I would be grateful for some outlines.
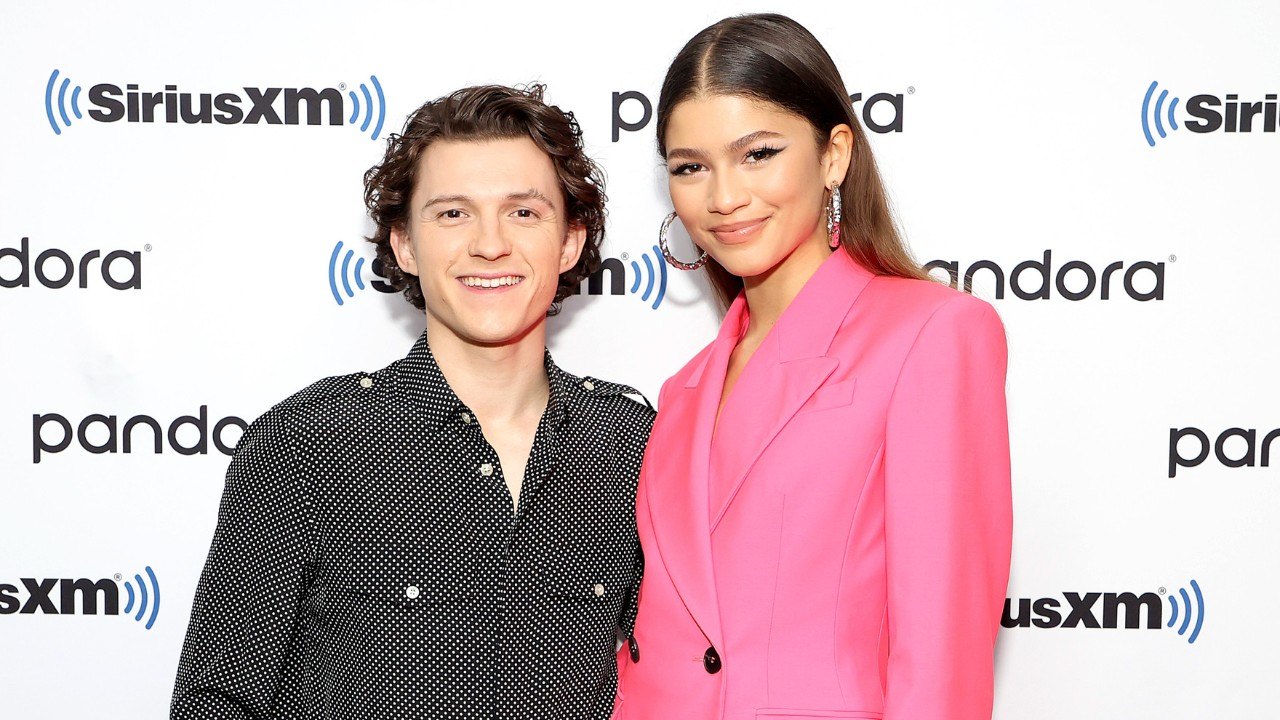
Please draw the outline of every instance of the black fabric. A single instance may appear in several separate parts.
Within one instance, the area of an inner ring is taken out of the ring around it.
[[[615,642],[630,635],[642,566],[634,519],[635,486],[654,412],[627,397],[632,388],[564,373],[545,355],[551,396],[536,433],[516,513],[496,453],[484,438],[476,418],[448,387],[422,335],[407,357],[380,371],[324,379],[269,410],[246,430],[228,470],[213,543],[197,590],[171,705],[171,720],[222,718],[608,718],[616,690]]]

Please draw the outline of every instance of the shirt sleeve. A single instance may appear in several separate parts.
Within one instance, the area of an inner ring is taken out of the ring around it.
[[[286,413],[276,407],[251,424],[238,445],[228,470],[213,540],[198,586],[179,664],[170,711],[170,720],[255,719],[272,716],[273,702],[281,681],[282,667],[295,639],[299,606],[305,591],[310,529],[309,503],[298,476],[297,450],[288,433]]]
[[[987,303],[962,295],[943,304],[924,325],[904,363],[888,409],[885,456],[885,534],[887,569],[888,650],[884,720],[990,720],[993,701],[993,651],[1009,573],[1012,531],[1011,484],[1005,385],[1007,358],[1006,338],[999,317]]]

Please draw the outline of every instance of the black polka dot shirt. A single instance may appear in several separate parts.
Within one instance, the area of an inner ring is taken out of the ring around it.
[[[616,642],[630,633],[642,566],[634,519],[634,491],[654,412],[627,387],[563,372],[546,356],[551,398],[538,426],[515,513],[499,461],[470,410],[453,394],[430,353],[424,333],[407,356],[379,372],[324,379],[277,405],[249,426],[230,464],[213,542],[197,589],[171,704],[171,720],[242,718],[608,718],[616,691]]]

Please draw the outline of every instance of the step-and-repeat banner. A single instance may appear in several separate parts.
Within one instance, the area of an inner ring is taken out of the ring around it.
[[[630,383],[649,394],[713,336],[720,318],[702,278],[665,266],[654,244],[670,204],[653,137],[656,99],[667,63],[693,33],[725,15],[764,8],[736,3],[228,3],[204,5],[10,2],[0,9],[0,635],[0,715],[17,718],[151,718],[164,716],[196,582],[211,538],[225,466],[247,421],[320,376],[379,368],[406,353],[425,321],[381,282],[363,210],[361,178],[414,107],[466,84],[546,82],[549,100],[574,111],[608,177],[610,219],[603,268],[552,322],[551,350],[564,368]],[[993,302],[1008,326],[1016,523],[1013,568],[997,655],[998,719],[1280,717],[1280,579],[1280,347],[1278,324],[1280,105],[1280,8],[1264,3],[981,2],[793,3],[777,6],[811,28],[834,56],[877,154],[914,253],[942,279]]]

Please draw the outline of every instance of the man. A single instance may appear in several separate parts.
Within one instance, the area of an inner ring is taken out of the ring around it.
[[[541,86],[524,91],[492,86],[463,89],[419,108],[389,142],[383,162],[366,173],[366,202],[379,230],[372,239],[392,281],[426,315],[426,331],[406,357],[377,372],[325,379],[269,410],[246,431],[229,469],[215,536],[196,596],[171,706],[171,718],[606,718],[611,712],[616,686],[616,642],[629,636],[641,566],[634,520],[635,487],[653,410],[626,397],[631,388],[562,372],[545,350],[547,316],[599,263],[604,217],[601,172],[583,153],[581,133],[572,116],[542,102]]]

